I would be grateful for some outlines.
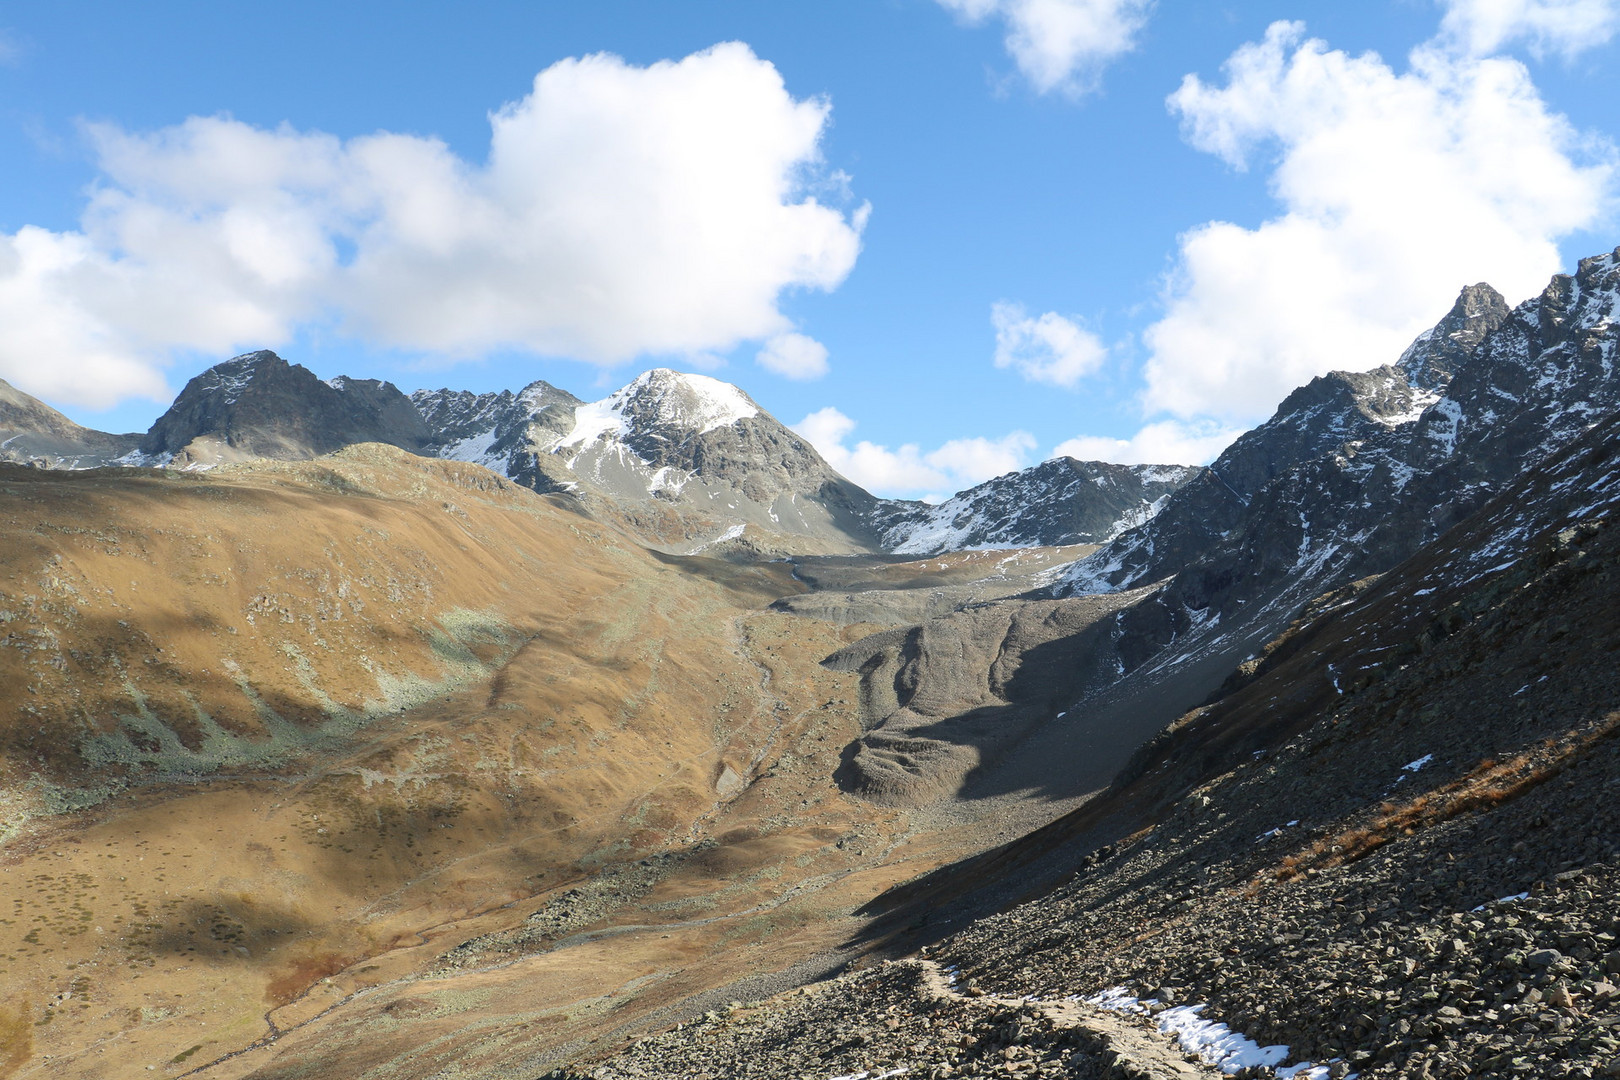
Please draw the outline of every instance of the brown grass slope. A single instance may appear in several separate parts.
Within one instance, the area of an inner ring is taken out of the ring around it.
[[[781,969],[839,944],[861,899],[984,843],[972,830],[927,831],[902,814],[847,800],[830,780],[840,749],[860,731],[853,677],[821,669],[818,660],[870,630],[769,611],[770,602],[802,590],[786,564],[752,566],[653,554],[618,531],[475,467],[366,444],[312,462],[260,462],[195,473],[0,471],[0,1039],[0,1077],[522,1075],[752,973]]]

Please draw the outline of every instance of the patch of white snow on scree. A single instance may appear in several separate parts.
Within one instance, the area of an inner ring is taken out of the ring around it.
[[[1175,1035],[1183,1050],[1197,1054],[1201,1060],[1230,1075],[1252,1066],[1272,1068],[1281,1080],[1328,1080],[1331,1066],[1307,1062],[1278,1068],[1289,1057],[1289,1047],[1282,1045],[1261,1046],[1222,1023],[1202,1018],[1199,1014],[1209,1006],[1202,1004],[1164,1008],[1155,1017],[1158,1029],[1163,1033]],[[1115,987],[1084,999],[1085,1003],[1104,1009],[1148,1015],[1161,1004],[1153,999],[1142,1000],[1132,996],[1124,987]],[[1353,1080],[1357,1074],[1349,1073],[1345,1080]]]
[[[1512,904],[1526,899],[1530,896],[1529,892],[1520,892],[1488,902],[1470,909],[1470,913],[1484,911],[1488,906]]]
[[[711,540],[701,543],[687,551],[685,555],[695,555],[712,546],[742,537],[746,530],[746,523],[740,523],[729,528],[720,535]]]

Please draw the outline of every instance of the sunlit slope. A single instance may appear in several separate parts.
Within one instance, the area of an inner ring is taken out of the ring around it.
[[[720,590],[671,571],[631,544],[477,467],[419,459],[372,445],[314,463],[258,463],[201,475],[65,475],[17,469],[0,474],[0,671],[4,782],[13,804],[36,810],[90,802],[125,783],[291,764],[301,751],[354,739],[372,722],[486,677],[525,646],[560,654],[551,682],[561,690],[577,672],[579,648],[590,649],[590,694],[556,694],[569,710],[527,718],[556,737],[626,700],[624,680],[639,681],[638,663],[660,639],[641,630],[646,620],[717,602]],[[18,784],[42,777],[29,796]],[[704,649],[705,666],[724,661]],[[685,701],[695,688],[672,687]]]
[[[218,1061],[211,1074],[251,1072],[293,1030],[303,1038],[372,1001],[391,1000],[470,936],[508,933],[555,891],[616,862],[687,849],[644,899],[677,923],[757,909],[838,886],[812,909],[846,908],[909,869],[890,870],[866,885],[851,877],[890,846],[860,838],[897,831],[892,815],[845,801],[830,780],[840,750],[858,731],[850,677],[818,667],[819,659],[865,631],[760,610],[798,586],[785,565],[754,568],[656,555],[481,468],[368,445],[312,462],[233,465],[203,475],[5,471],[0,478],[0,735],[7,838],[0,860],[0,1076],[176,1075]],[[583,987],[565,976],[549,1004],[515,972],[490,1015],[564,1007]],[[433,1026],[410,1025],[371,1047],[384,1059],[415,1054]],[[649,999],[648,1008],[733,975],[725,966]],[[687,948],[706,951],[740,924],[701,922]],[[609,905],[563,929],[650,917]],[[595,968],[605,987],[641,977],[644,953],[621,973]],[[470,967],[522,959],[498,939]],[[754,914],[745,933],[764,941],[780,926]],[[563,971],[575,960],[536,960]]]

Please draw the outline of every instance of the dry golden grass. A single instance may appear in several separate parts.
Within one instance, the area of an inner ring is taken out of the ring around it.
[[[567,1039],[588,1038],[684,996],[837,944],[851,931],[842,914],[888,886],[988,842],[970,829],[912,835],[906,816],[844,799],[830,780],[842,747],[860,731],[855,675],[821,669],[819,660],[866,631],[760,610],[797,586],[785,565],[742,567],[656,558],[613,531],[471,466],[358,447],[322,461],[232,467],[204,476],[0,474],[0,685],[25,688],[0,700],[0,829],[23,822],[0,843],[0,1026],[17,1076],[92,1079],[202,1072],[223,1079],[273,1067],[357,1074],[432,1055],[494,1071]],[[525,916],[600,867],[721,837],[722,847],[589,927],[610,936],[448,978],[417,978],[463,940],[523,927]]]
[[[1547,739],[1505,760],[1483,758],[1464,775],[1403,802],[1383,801],[1371,819],[1317,841],[1300,853],[1284,857],[1271,876],[1278,881],[1288,881],[1314,869],[1326,869],[1359,860],[1394,840],[1470,812],[1489,810],[1518,798],[1548,782],[1591,753],[1597,744],[1620,733],[1620,712],[1612,712],[1600,720],[1560,737]]]

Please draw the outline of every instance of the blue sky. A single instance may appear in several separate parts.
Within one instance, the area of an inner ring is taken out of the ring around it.
[[[886,494],[941,494],[1059,452],[1124,460],[1203,460],[1314,372],[1386,363],[1468,283],[1489,279],[1517,302],[1579,257],[1615,246],[1620,77],[1615,60],[1616,0],[1398,0],[1224,3],[1129,0],[887,0],[451,5],[91,3],[0,4],[0,376],[92,426],[143,430],[189,376],[239,350],[269,346],[322,375],[374,376],[414,387],[516,388],[537,377],[594,398],[656,365],[702,371],[737,383],[855,479]]]

